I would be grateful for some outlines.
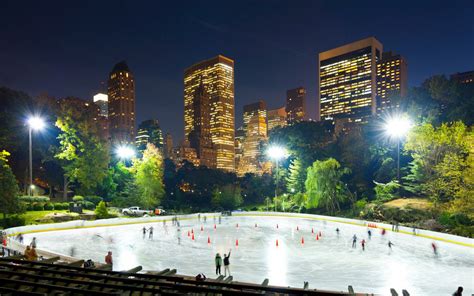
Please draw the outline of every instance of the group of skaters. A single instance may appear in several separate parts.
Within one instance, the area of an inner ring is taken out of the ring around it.
[[[148,229],[144,226],[142,229],[143,239],[147,238],[146,237],[147,232],[149,233],[148,237],[150,240],[153,239],[153,226],[150,226]]]
[[[354,234],[352,238],[352,248],[356,249],[357,245],[358,238],[356,234]],[[437,246],[433,241],[431,245],[434,255],[438,255]],[[367,242],[364,238],[359,242],[361,243],[362,251],[365,251],[365,247]],[[392,231],[397,232],[399,231],[399,227],[398,222],[394,225],[392,225]],[[367,230],[368,238],[370,241],[372,236],[372,231],[373,230],[369,229]],[[387,244],[388,247],[390,251],[392,250],[392,246],[396,246],[389,240]],[[383,237],[386,233],[386,230],[382,229],[381,234]],[[336,232],[339,237],[340,232],[339,228],[336,228]],[[416,229],[412,232],[416,233]]]
[[[216,275],[221,275],[221,269],[222,263],[224,266],[224,276],[227,276],[227,273],[230,277],[231,276],[230,269],[230,259],[231,251],[230,249],[228,254],[225,254],[224,252],[224,258],[221,257],[220,253],[217,253],[215,257]]]

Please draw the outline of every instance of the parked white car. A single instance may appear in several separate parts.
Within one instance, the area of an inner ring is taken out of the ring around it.
[[[142,209],[139,207],[129,207],[131,208],[126,208],[122,209],[122,214],[130,216],[139,216],[152,215],[154,211],[150,210],[146,210]]]

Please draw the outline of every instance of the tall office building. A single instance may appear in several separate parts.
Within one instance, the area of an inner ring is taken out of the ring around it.
[[[107,118],[108,116],[108,97],[106,94],[102,93],[97,93],[97,94],[93,96],[93,102],[98,106],[100,111],[99,115]]]
[[[173,146],[173,139],[171,134],[169,133],[167,133],[164,140],[164,157],[167,158],[173,159],[174,158],[173,151],[174,147]]]
[[[377,62],[380,60],[383,50],[383,46],[378,40],[373,37],[369,37],[319,54],[318,73],[319,71],[319,93],[320,115],[320,120],[331,120],[339,118],[345,119],[349,122],[366,122],[370,116],[376,113],[376,85],[377,80],[376,69]]]
[[[108,113],[110,125],[110,135],[113,144],[133,144],[135,137],[135,83],[133,75],[125,61],[122,61],[114,66],[109,75],[108,84]]]
[[[268,132],[269,132],[276,127],[283,127],[287,125],[287,118],[286,120],[287,114],[285,108],[286,107],[282,107],[277,109],[267,111],[267,126]]]
[[[394,97],[405,97],[407,93],[408,84],[407,77],[407,62],[401,55],[390,52],[384,52],[382,55],[382,59],[377,64],[377,112],[380,113],[398,107],[397,103],[392,101]]]
[[[306,120],[306,89],[302,87],[298,87],[298,88],[287,90],[286,105],[286,109],[287,123],[290,125],[302,121]]]
[[[194,145],[197,144],[192,134],[200,134],[200,137],[205,137],[205,128],[209,127],[210,136],[213,153],[211,167],[228,171],[235,171],[235,165],[234,136],[235,131],[234,124],[234,61],[221,55],[215,57],[195,64],[185,70],[184,75],[184,131],[186,139],[193,139]],[[202,117],[207,113],[209,111],[209,116]]]
[[[146,120],[140,123],[138,127],[137,135],[135,139],[135,144],[138,151],[142,152],[145,150],[148,143],[154,144],[157,148],[162,149],[163,147],[163,135],[158,120],[154,119]]]
[[[244,122],[243,130],[245,134],[242,143],[242,156],[239,163],[238,174],[242,175],[246,173],[261,173],[261,168],[259,163],[260,149],[260,143],[267,140],[267,116],[266,105],[264,101],[259,101],[259,102],[247,105],[244,106],[243,120]]]

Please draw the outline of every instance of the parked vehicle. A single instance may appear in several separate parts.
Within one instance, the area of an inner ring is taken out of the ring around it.
[[[153,215],[153,211],[151,210],[146,210],[142,209],[139,207],[129,207],[131,208],[126,208],[122,209],[122,214],[130,216],[138,216]]]

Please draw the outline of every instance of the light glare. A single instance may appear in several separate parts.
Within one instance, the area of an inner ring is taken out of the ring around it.
[[[283,147],[277,146],[271,146],[267,151],[268,156],[274,159],[281,159],[285,157],[286,155],[286,151]]]
[[[120,146],[116,149],[116,153],[119,158],[124,159],[131,159],[135,154],[135,153],[134,149],[128,146]]]
[[[30,128],[34,129],[35,130],[40,130],[44,128],[45,124],[44,120],[41,118],[37,116],[33,116],[29,118],[27,122]]]
[[[412,125],[411,121],[406,117],[397,116],[387,120],[385,124],[385,130],[386,134],[390,137],[397,138],[401,138],[407,134],[410,129],[411,129]]]

